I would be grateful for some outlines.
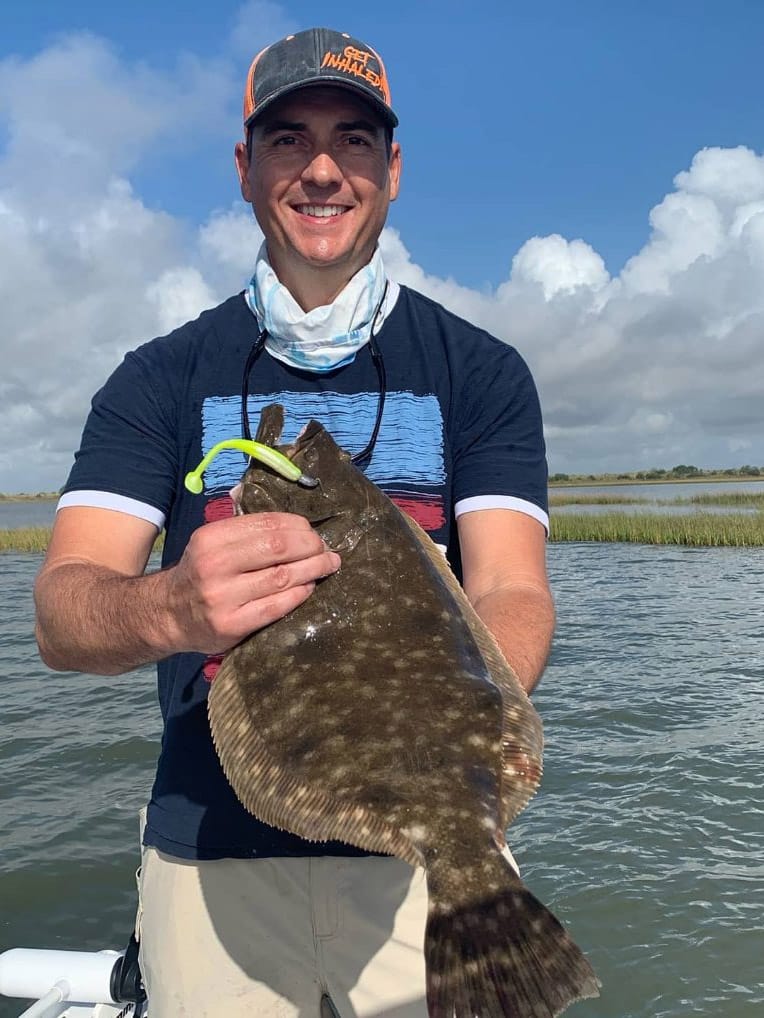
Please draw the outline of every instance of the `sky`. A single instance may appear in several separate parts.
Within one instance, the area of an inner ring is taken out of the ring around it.
[[[380,241],[388,272],[520,349],[534,374],[541,395],[550,471],[594,473],[639,470],[687,463],[706,468],[764,464],[764,132],[760,96],[764,6],[759,0],[650,0],[624,5],[601,0],[469,3],[391,0],[385,5],[334,3],[323,6],[320,23],[363,39],[380,52],[386,64],[404,157],[402,190]],[[0,492],[55,490],[65,481],[92,396],[127,350],[186,321],[246,285],[262,237],[238,191],[231,151],[241,135],[241,94],[249,61],[267,42],[317,23],[315,2],[134,0],[127,6],[83,1],[5,0],[0,21]]]

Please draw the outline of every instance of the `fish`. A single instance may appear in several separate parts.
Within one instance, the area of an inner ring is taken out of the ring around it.
[[[312,419],[293,443],[279,445],[284,425],[283,407],[273,403],[262,411],[256,441],[275,447],[319,483],[314,489],[286,480],[253,459],[244,474],[237,494],[238,512],[282,511],[302,515],[342,559],[341,570],[320,581],[308,599],[285,617],[254,633],[226,654],[209,693],[208,712],[213,741],[226,776],[242,805],[261,821],[317,842],[337,839],[371,852],[390,854],[426,870],[428,906],[424,945],[428,1018],[545,1018],[561,1014],[573,1001],[599,995],[599,982],[591,965],[558,920],[527,888],[505,855],[505,830],[535,793],[542,774],[543,732],[539,715],[495,641],[470,604],[444,556],[428,535],[359,470],[322,424]]]

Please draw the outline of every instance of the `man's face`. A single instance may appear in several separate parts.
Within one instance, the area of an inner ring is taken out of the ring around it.
[[[339,288],[370,260],[386,218],[389,202],[397,197],[401,162],[398,143],[388,148],[382,123],[371,106],[340,87],[311,86],[302,89],[274,104],[254,126],[250,159],[243,144],[237,145],[236,160],[244,199],[250,202],[266,239],[269,257],[279,278],[288,287],[306,269],[326,269],[332,278],[343,278]]]

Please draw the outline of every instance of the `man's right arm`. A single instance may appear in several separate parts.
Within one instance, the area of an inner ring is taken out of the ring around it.
[[[318,579],[339,569],[340,557],[326,550],[321,539],[302,517],[280,513],[265,513],[231,518],[204,525],[193,534],[180,561],[170,568],[143,575],[157,531],[149,522],[111,510],[70,506],[58,512],[49,549],[34,588],[37,613],[36,634],[42,659],[50,668],[107,675],[118,674],[178,652],[220,653],[294,609],[310,595]]]

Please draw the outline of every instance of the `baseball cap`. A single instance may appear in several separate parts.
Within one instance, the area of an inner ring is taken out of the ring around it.
[[[244,95],[243,116],[245,130],[276,100],[304,86],[327,84],[343,86],[363,96],[375,107],[390,128],[398,126],[398,119],[391,107],[390,91],[384,66],[380,57],[371,47],[347,34],[323,28],[312,28],[287,37],[265,48],[255,57],[248,72]]]

